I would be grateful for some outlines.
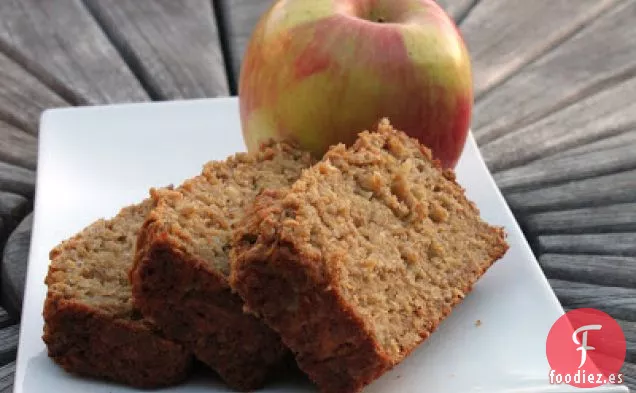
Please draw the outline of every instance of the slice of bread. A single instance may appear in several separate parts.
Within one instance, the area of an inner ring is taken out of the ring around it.
[[[43,312],[45,323],[43,339],[47,345],[49,356],[69,372],[106,379],[142,388],[151,388],[174,384],[185,378],[191,363],[191,355],[183,346],[162,337],[152,323],[142,317],[133,307],[131,287],[128,280],[128,274],[132,265],[137,233],[152,206],[152,200],[147,200],[142,203],[122,209],[117,216],[109,220],[98,220],[75,236],[63,242],[50,252],[51,261],[46,281],[48,292]]]
[[[149,215],[140,233],[134,268],[131,272],[134,299],[143,314],[153,319],[167,336],[181,342],[202,361],[218,372],[228,385],[239,390],[250,390],[261,386],[269,371],[280,363],[288,352],[274,332],[256,318],[243,312],[243,303],[239,296],[232,292],[228,282],[230,241],[232,229],[244,213],[244,209],[262,189],[287,187],[299,177],[302,170],[311,164],[310,156],[286,144],[270,144],[253,154],[240,153],[223,162],[211,162],[205,166],[201,175],[187,181],[176,190],[154,190],[151,195],[157,206]]]
[[[376,133],[363,132],[350,149],[340,145],[332,148],[320,162],[305,172],[290,189],[263,192],[234,232],[231,283],[244,300],[248,309],[260,316],[281,335],[283,342],[295,353],[298,364],[319,386],[324,393],[356,392],[402,360],[435,330],[438,325],[467,294],[478,279],[508,249],[502,229],[490,226],[481,220],[474,204],[467,200],[452,171],[442,171],[437,161],[432,160],[430,151],[403,133],[395,130],[385,121],[381,122]]]

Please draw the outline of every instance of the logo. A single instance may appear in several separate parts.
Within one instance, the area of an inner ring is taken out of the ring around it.
[[[625,360],[626,348],[626,341],[620,325],[609,315],[599,310],[588,308],[569,311],[555,322],[548,335],[546,346],[546,355],[551,368],[549,375],[550,384],[567,384],[575,387],[584,388],[596,387],[606,384],[618,384],[623,382],[623,376],[619,372]]]
[[[581,351],[581,362],[578,368],[580,369],[585,363],[587,359],[587,350],[595,350],[595,348],[587,345],[587,335],[589,330],[600,330],[602,327],[602,325],[587,325],[579,328],[575,330],[572,336],[573,342],[577,344],[583,344],[577,348],[577,351]],[[577,334],[581,332],[583,333],[583,338],[581,343],[577,338]]]

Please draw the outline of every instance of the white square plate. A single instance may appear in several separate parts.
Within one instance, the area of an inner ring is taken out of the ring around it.
[[[244,149],[240,128],[236,98],[218,99],[51,110],[44,114],[41,125],[35,212],[14,393],[64,392],[132,392],[137,390],[113,384],[75,377],[64,372],[48,358],[41,338],[43,326],[42,311],[46,290],[43,282],[47,271],[49,249],[100,217],[111,217],[123,206],[145,199],[149,187],[176,184],[199,173],[203,163],[212,159],[220,159]],[[474,290],[428,340],[400,365],[367,388],[365,392],[439,393],[476,392],[553,392],[580,391],[565,385],[549,385],[545,343],[550,326],[563,312],[540,269],[516,222],[491,177],[471,136],[457,168],[458,179],[481,210],[485,221],[506,227],[510,250],[477,284]],[[185,384],[164,390],[174,392],[223,392],[228,391],[214,376],[198,376]],[[296,377],[272,383],[263,392],[317,391],[305,379]],[[597,392],[627,392],[626,387],[602,387]]]

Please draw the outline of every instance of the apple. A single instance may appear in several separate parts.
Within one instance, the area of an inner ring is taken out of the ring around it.
[[[454,167],[462,153],[470,122],[473,100],[470,58],[460,33],[451,18],[433,0],[279,0],[261,17],[250,40],[242,65],[239,84],[240,115],[244,139],[249,150],[254,150],[264,141],[270,139],[290,139],[319,157],[332,145],[339,143],[351,144],[359,132],[374,126],[380,118],[388,117],[395,127],[418,139],[432,150],[444,167]]]

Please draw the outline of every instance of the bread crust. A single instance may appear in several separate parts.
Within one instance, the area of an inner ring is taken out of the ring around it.
[[[161,337],[158,332],[142,320],[133,321],[122,319],[114,319],[109,315],[84,304],[61,297],[49,292],[44,309],[45,328],[43,338],[48,348],[48,355],[68,372],[80,375],[101,378],[141,388],[154,388],[173,385],[185,379],[191,366],[191,354],[181,345]]]
[[[261,387],[272,368],[278,366],[287,351],[276,334],[254,316],[243,313],[243,303],[239,296],[232,292],[226,279],[208,267],[205,262],[191,257],[171,237],[164,229],[161,223],[150,217],[145,223],[139,235],[135,264],[130,274],[135,304],[143,314],[151,317],[168,337],[183,343],[199,359],[215,370],[230,387],[243,391]]]

